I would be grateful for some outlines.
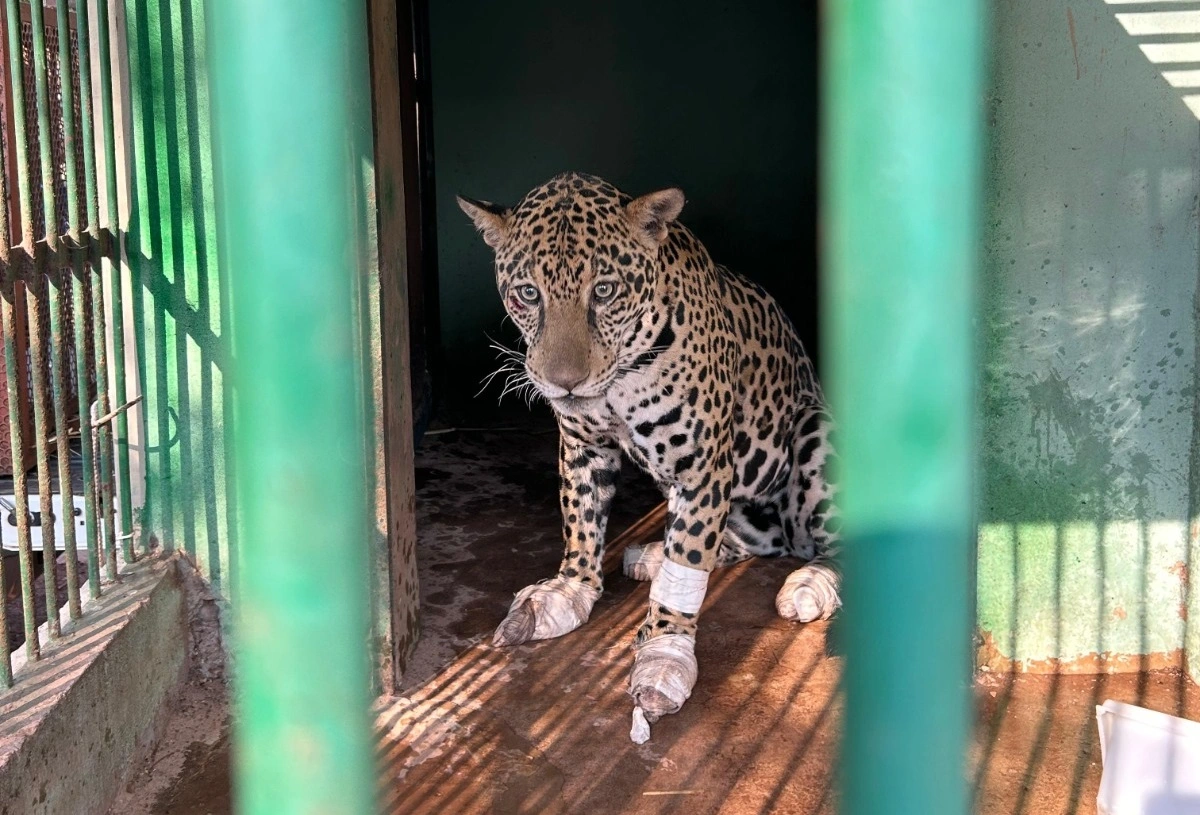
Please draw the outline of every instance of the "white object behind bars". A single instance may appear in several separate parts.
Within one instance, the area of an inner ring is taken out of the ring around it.
[[[0,548],[10,551],[17,551],[18,547],[15,507],[15,497],[11,494],[0,494]],[[73,495],[74,516],[71,520],[75,525],[78,552],[86,552],[86,543],[84,513],[84,498],[80,495]],[[41,551],[43,547],[41,527],[39,521],[40,506],[39,495],[28,495],[30,513],[34,515],[35,522],[30,528],[32,547],[33,551]],[[57,551],[63,551],[65,547],[63,535],[63,524],[67,516],[63,509],[62,497],[58,494],[52,494],[52,505],[55,516],[55,542]]]
[[[1096,708],[1103,767],[1097,803],[1099,815],[1200,815],[1200,723],[1124,703],[1109,700]]]

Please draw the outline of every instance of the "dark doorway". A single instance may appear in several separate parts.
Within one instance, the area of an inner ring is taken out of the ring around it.
[[[419,110],[423,254],[420,281],[411,281],[414,332],[424,330],[421,347],[414,338],[414,382],[419,382],[417,348],[440,347],[440,357],[426,349],[440,403],[449,422],[507,421],[528,413],[525,403],[509,398],[497,408],[498,387],[476,396],[482,377],[497,365],[486,335],[514,341],[503,325],[489,252],[455,204],[456,193],[512,204],[529,189],[561,171],[576,170],[598,174],[633,195],[677,184],[689,198],[681,220],[699,236],[717,261],[758,281],[776,296],[795,323],[811,354],[817,355],[818,42],[818,4],[773,0],[744,4],[706,0],[567,4],[546,0],[499,4],[472,0],[413,0],[417,106]]]

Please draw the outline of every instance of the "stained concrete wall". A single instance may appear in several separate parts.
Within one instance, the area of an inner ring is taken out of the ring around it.
[[[984,660],[999,668],[1015,660],[1024,667],[1077,669],[1177,664],[1189,642],[1193,669],[1199,669],[1200,643],[1188,619],[1199,613],[1186,578],[1196,556],[1187,531],[1195,512],[1195,369],[1200,177],[1200,125],[1183,100],[1139,47],[1111,6],[1102,0],[1016,0],[994,6],[993,79],[988,105],[990,150],[986,260],[982,290],[982,443],[978,589]]]
[[[112,585],[102,599],[84,601],[85,616],[78,622],[65,622],[63,634],[71,634],[53,645],[46,642],[44,626],[42,660],[28,665],[19,653],[13,663],[19,675],[14,688],[0,696],[0,815],[56,815],[60,813],[103,813],[161,736],[168,707],[176,697],[189,668],[189,603],[177,560],[146,560],[126,570],[122,583]]]

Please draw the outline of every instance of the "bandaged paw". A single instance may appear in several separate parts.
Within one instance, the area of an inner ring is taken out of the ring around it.
[[[665,558],[664,543],[660,541],[642,546],[628,546],[625,550],[623,556],[623,571],[626,576],[642,582],[653,580],[658,573]]]
[[[516,595],[507,615],[495,631],[492,644],[496,646],[517,645],[528,641],[554,638],[570,632],[587,620],[594,604],[601,594],[598,589],[559,576],[527,587]]]
[[[776,598],[777,613],[785,619],[805,623],[830,618],[841,605],[839,590],[840,579],[836,571],[828,566],[820,564],[809,564],[792,573],[787,577]]]
[[[677,712],[689,697],[697,679],[698,667],[694,652],[694,638],[680,634],[667,634],[652,638],[637,646],[630,681],[630,693],[635,703],[631,740],[638,744],[646,743],[650,735],[650,725],[662,716]]]

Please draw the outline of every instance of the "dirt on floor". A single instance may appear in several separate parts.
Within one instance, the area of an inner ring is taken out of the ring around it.
[[[25,620],[19,575],[18,555],[4,551],[2,566],[5,570],[5,611],[7,622],[9,651],[14,654],[25,642]],[[32,572],[34,576],[32,583],[33,625],[37,627],[45,623],[48,617],[46,599],[46,583],[41,552],[35,552]],[[65,555],[60,555],[55,563],[57,600],[60,610],[59,614],[60,622],[68,619],[67,562]],[[87,563],[76,561],[77,584],[80,588],[81,599],[88,597],[87,580]]]
[[[697,650],[701,678],[684,710],[655,724],[650,742],[638,747],[629,740],[631,703],[626,693],[632,635],[645,613],[648,587],[613,573],[587,625],[560,639],[505,649],[491,648],[490,635],[517,589],[555,573],[560,555],[554,433],[443,433],[428,437],[418,454],[418,517],[423,633],[399,698],[379,702],[377,743],[380,795],[386,813],[512,813],[811,814],[835,812],[841,661],[834,651],[829,623],[798,627],[779,620],[773,609],[774,592],[795,563],[782,560],[749,562],[717,573],[708,594]],[[1094,707],[1109,697],[1200,720],[1200,690],[1175,672],[1136,675],[1047,677],[982,675],[977,687],[977,723],[968,767],[979,812],[988,815],[1093,814],[1101,767]],[[230,812],[228,719],[224,699],[192,699],[181,706],[161,744],[113,813],[187,815]],[[659,503],[653,487],[630,473],[619,492],[610,537],[616,536]],[[661,527],[651,521],[621,541],[658,536]]]
[[[174,703],[164,735],[120,794],[110,810],[110,815],[224,815],[232,812],[229,705],[225,685],[217,682],[189,682]]]

